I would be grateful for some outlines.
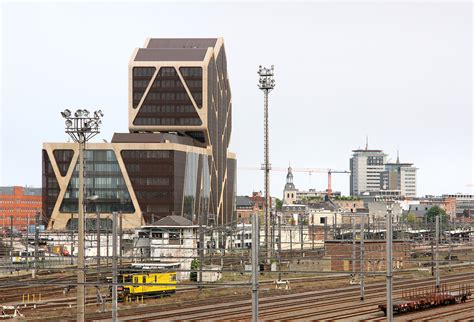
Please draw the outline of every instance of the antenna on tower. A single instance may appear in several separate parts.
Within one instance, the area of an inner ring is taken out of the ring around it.
[[[397,161],[396,162],[397,164],[400,163],[399,158],[399,151],[397,148]]]
[[[366,135],[366,145],[365,150],[368,150],[368,135]]]

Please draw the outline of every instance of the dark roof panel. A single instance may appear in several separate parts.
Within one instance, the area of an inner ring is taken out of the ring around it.
[[[360,149],[355,149],[357,150],[352,150],[352,152],[368,152],[372,153],[374,152],[379,153],[383,151],[381,150],[376,150]]]
[[[253,203],[251,199],[247,196],[236,196],[236,207],[249,207],[253,206]]]
[[[206,53],[207,49],[198,48],[194,49],[173,48],[161,49],[147,49],[140,48],[137,53],[134,61],[203,61]]]
[[[214,47],[217,41],[217,38],[151,38],[146,48],[203,48],[207,49],[209,47]]]
[[[180,216],[171,215],[163,218],[154,223],[155,226],[169,226],[173,227],[182,226],[191,226],[193,225],[192,221],[191,221],[184,217]]]
[[[166,143],[167,140],[170,143],[174,143],[187,145],[196,146],[195,141],[188,137],[179,136],[175,134],[167,133],[114,133],[112,139],[112,143]]]

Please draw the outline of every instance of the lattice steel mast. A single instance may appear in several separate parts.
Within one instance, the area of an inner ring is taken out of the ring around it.
[[[258,88],[264,92],[264,163],[261,168],[264,170],[264,193],[265,202],[264,206],[265,210],[265,236],[266,262],[268,263],[271,256],[270,237],[270,197],[270,189],[269,185],[271,165],[269,161],[269,139],[268,116],[268,95],[270,91],[272,91],[275,86],[274,73],[274,67],[272,64],[271,68],[265,68],[260,65],[258,70],[259,80]]]

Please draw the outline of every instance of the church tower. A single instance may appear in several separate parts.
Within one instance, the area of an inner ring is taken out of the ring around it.
[[[293,182],[293,177],[291,165],[288,168],[288,172],[286,178],[286,182],[283,193],[283,204],[293,204],[296,200],[296,194],[297,190]]]

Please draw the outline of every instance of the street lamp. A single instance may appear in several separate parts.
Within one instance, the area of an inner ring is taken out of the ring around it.
[[[77,321],[82,322],[85,320],[85,286],[84,255],[84,187],[84,151],[86,142],[98,134],[103,114],[101,110],[95,111],[93,117],[89,117],[89,111],[85,109],[78,109],[73,115],[69,108],[60,113],[65,119],[65,132],[79,145],[79,179],[78,214],[78,257],[77,264],[78,268],[77,281]]]
[[[260,65],[258,70],[259,80],[258,86],[260,90],[262,90],[264,94],[264,163],[261,168],[261,169],[265,171],[264,177],[265,197],[265,237],[266,257],[267,263],[269,263],[270,255],[270,251],[274,252],[273,241],[272,239],[272,248],[270,248],[270,220],[269,216],[270,198],[269,185],[271,165],[269,161],[269,140],[268,117],[268,95],[270,91],[272,91],[275,86],[274,73],[274,67],[272,64],[271,68],[265,68]]]

